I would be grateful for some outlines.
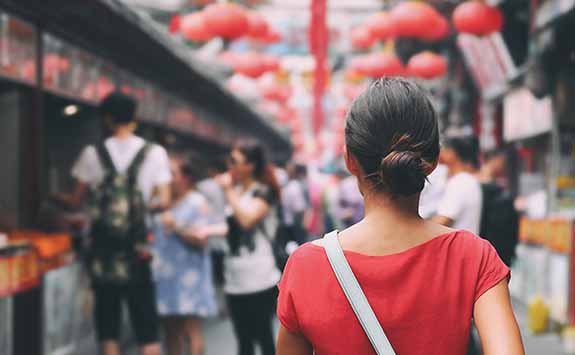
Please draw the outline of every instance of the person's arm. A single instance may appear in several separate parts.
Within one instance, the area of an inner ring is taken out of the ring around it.
[[[482,295],[476,302],[474,308],[474,317],[476,326],[480,336],[484,355],[525,355],[518,325],[513,312],[508,289],[508,281],[505,279]]]
[[[298,334],[292,333],[288,330],[282,325],[280,327],[278,339],[277,351],[277,355],[313,355],[313,348],[309,341],[302,335]]]
[[[78,180],[77,179],[73,191],[70,193],[64,193],[54,196],[54,199],[59,203],[61,203],[70,208],[76,209],[80,207],[84,201],[88,189],[88,185]]]
[[[230,186],[225,189],[225,194],[229,205],[232,209],[237,221],[242,228],[246,230],[249,230],[256,226],[270,211],[270,205],[264,200],[260,198],[252,198],[249,203],[242,203],[240,195]]]
[[[154,202],[150,203],[149,210],[152,212],[158,212],[163,211],[169,208],[171,203],[171,187],[168,183],[163,185],[160,185],[154,188],[152,200]]]
[[[256,226],[270,211],[271,208],[264,198],[252,198],[248,204],[242,203],[240,194],[233,189],[231,177],[229,174],[222,174],[216,178],[216,182],[222,187],[227,203],[231,208],[236,219],[240,226],[244,229],[249,230]]]

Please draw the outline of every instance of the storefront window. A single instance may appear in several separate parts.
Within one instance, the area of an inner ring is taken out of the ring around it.
[[[0,13],[0,74],[29,83],[36,83],[36,42],[35,29],[32,25],[5,13]]]

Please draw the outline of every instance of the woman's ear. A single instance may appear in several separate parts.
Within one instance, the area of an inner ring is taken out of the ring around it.
[[[347,147],[344,147],[344,158],[346,166],[346,167],[351,174],[359,178],[361,174],[360,168],[356,158],[348,152]]]

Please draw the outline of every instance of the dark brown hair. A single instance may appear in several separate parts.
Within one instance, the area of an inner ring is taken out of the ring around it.
[[[395,196],[410,196],[422,191],[429,168],[437,161],[439,153],[439,133],[436,113],[429,99],[422,89],[413,82],[399,78],[382,78],[369,85],[371,86],[354,101],[347,115],[345,133],[347,150],[358,162],[366,180],[370,182],[376,191],[384,191]]]
[[[268,162],[267,156],[262,145],[253,141],[246,141],[235,145],[234,148],[241,152],[245,157],[247,162],[254,165],[254,176],[256,180],[270,188],[273,193],[275,199],[279,200],[281,196],[280,187],[277,180],[274,167],[270,164]]]

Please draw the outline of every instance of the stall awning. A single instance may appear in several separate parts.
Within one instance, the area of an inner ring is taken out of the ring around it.
[[[196,105],[201,107],[213,117],[262,140],[269,148],[277,152],[285,152],[290,150],[290,144],[287,137],[242,101],[228,91],[214,78],[209,75],[210,69],[195,62],[186,48],[160,28],[146,15],[135,11],[117,0],[0,0],[0,6],[10,12],[21,16],[46,30],[117,64]]]

